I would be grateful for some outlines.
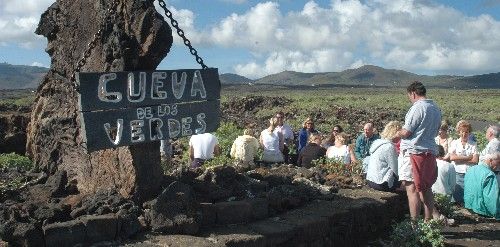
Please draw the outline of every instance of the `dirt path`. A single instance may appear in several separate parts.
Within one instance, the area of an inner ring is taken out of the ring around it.
[[[453,227],[445,227],[442,231],[443,235],[446,239],[447,246],[500,246],[500,221],[494,219],[482,217],[471,213],[465,209],[458,210],[458,216],[456,219],[459,224]]]

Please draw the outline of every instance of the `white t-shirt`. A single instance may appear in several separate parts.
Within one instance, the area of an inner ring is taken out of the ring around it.
[[[347,145],[342,145],[341,147],[331,146],[327,149],[326,156],[328,158],[332,158],[341,159],[344,163],[345,164],[350,164],[351,160],[350,161],[350,156],[349,149]]]
[[[203,159],[205,160],[210,159],[214,157],[214,149],[218,142],[217,138],[212,134],[210,133],[202,133],[204,134],[199,134],[191,136],[189,143],[190,147],[191,145],[193,149],[193,154],[194,158]]]
[[[478,154],[477,147],[476,143],[472,141],[469,139],[465,145],[462,145],[460,138],[458,138],[452,142],[450,147],[449,149],[449,153],[451,154],[453,153],[458,155],[467,156],[471,155]],[[455,165],[455,169],[457,173],[466,173],[467,169],[472,165],[464,162],[458,162],[453,161],[452,163]]]
[[[294,134],[291,128],[288,124],[284,123],[283,126],[277,126],[275,129],[279,132],[281,132],[285,141],[286,142],[286,140],[293,140],[294,138]],[[291,143],[285,143],[286,145],[290,145]]]

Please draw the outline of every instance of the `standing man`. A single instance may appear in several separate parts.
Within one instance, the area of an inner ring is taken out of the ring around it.
[[[209,133],[204,133],[202,134],[198,134],[191,136],[189,143],[189,155],[191,162],[191,168],[197,168],[201,166],[208,160],[220,154],[220,149],[217,138],[213,134]]]
[[[441,119],[441,112],[437,105],[431,100],[426,98],[426,89],[421,82],[415,81],[410,84],[407,88],[407,95],[409,99],[413,104],[409,110],[405,117],[405,123],[402,129],[398,133],[401,138],[400,156],[402,157],[401,169],[398,169],[399,176],[406,188],[409,206],[410,215],[413,220],[417,219],[421,210],[421,204],[423,203],[425,216],[425,220],[429,220],[440,216],[438,212],[434,207],[434,200],[431,188],[437,178],[437,169],[436,160],[437,148],[434,139],[437,135],[439,130]]]
[[[281,111],[275,114],[275,116],[277,120],[277,124],[276,131],[281,132],[284,138],[284,146],[283,153],[285,162],[289,163],[295,163],[290,161],[289,152],[289,146],[293,143],[294,139],[294,134],[292,129],[288,124],[284,123],[284,113]]]
[[[363,172],[366,173],[368,164],[369,158],[365,158],[370,155],[369,152],[371,145],[375,140],[380,139],[379,133],[375,134],[374,132],[374,128],[372,123],[369,122],[364,125],[363,132],[365,132],[361,134],[357,137],[356,141],[355,148],[354,154],[355,152],[356,159],[362,161],[363,165]]]

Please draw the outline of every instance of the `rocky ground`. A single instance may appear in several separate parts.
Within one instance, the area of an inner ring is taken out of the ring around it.
[[[226,166],[203,170],[190,171],[181,168],[175,169],[163,179],[163,192],[154,199],[142,204],[124,198],[115,190],[106,190],[93,195],[81,195],[76,188],[75,181],[69,181],[63,171],[49,177],[45,174],[17,169],[5,169],[0,172],[0,180],[3,186],[0,195],[0,236],[2,240],[21,245],[39,246],[63,243],[71,244],[110,241],[111,245],[122,244],[126,239],[139,237],[137,243],[151,243],[144,246],[157,246],[155,238],[149,239],[145,236],[151,233],[159,238],[165,238],[164,234],[181,237],[167,240],[174,246],[184,243],[194,246],[205,246],[191,243],[198,241],[202,243],[213,242],[219,235],[219,243],[231,244],[235,241],[229,233],[211,234],[206,230],[211,228],[227,231],[226,225],[235,230],[255,232],[255,227],[262,230],[261,234],[255,234],[254,244],[260,241],[277,241],[276,236],[283,234],[290,237],[279,243],[294,245],[296,239],[287,234],[298,230],[305,231],[313,223],[294,220],[294,214],[308,214],[319,202],[332,207],[343,207],[358,208],[360,215],[379,204],[366,204],[365,200],[355,200],[361,198],[371,198],[369,202],[386,201],[395,195],[385,196],[363,187],[364,182],[360,177],[332,175],[318,168],[304,169],[285,164],[273,167],[264,167],[242,172]],[[449,246],[500,246],[500,222],[480,217],[461,208],[456,219],[459,225],[442,230]],[[268,117],[259,117],[258,110],[285,106],[290,103],[287,98],[251,96],[244,98],[232,98],[222,104],[223,121],[232,121],[242,127],[247,123],[256,123],[260,126],[265,126]],[[25,127],[29,117],[29,108],[20,109],[7,105],[1,119],[4,140],[18,141],[25,137]],[[376,119],[381,122],[402,117],[395,113],[371,114],[366,111],[333,106],[328,112],[319,111],[315,117],[319,123],[332,113],[339,119],[355,125],[359,117]],[[280,219],[289,214],[293,223],[278,222],[283,227],[271,232],[263,229],[259,222],[264,221],[274,226],[273,219]],[[388,227],[383,232],[375,231],[377,235],[362,239],[357,244],[379,245],[375,239],[388,233]],[[360,218],[370,224],[379,222],[380,217],[400,219],[394,215],[381,211],[378,219]],[[394,201],[399,213],[407,211],[403,199]],[[289,109],[285,113],[289,119],[296,118],[294,109]],[[174,152],[178,157],[184,148],[177,142]],[[253,224],[253,229],[233,227]],[[198,237],[188,237],[174,234],[198,235]],[[320,214],[321,217],[335,217],[329,214]],[[109,225],[115,225],[114,230],[109,231]],[[344,228],[337,228],[336,232],[342,232]],[[20,146],[11,144],[7,147]],[[182,163],[173,166],[181,167]],[[322,234],[327,231],[317,231]]]

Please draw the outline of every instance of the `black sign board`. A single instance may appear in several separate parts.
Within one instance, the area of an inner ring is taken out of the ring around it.
[[[77,73],[77,81],[79,88],[79,107],[82,123],[82,133],[89,152],[102,149],[133,145],[134,144],[192,135],[196,133],[212,132],[216,130],[220,121],[220,83],[217,69],[184,69],[182,70],[147,71],[123,72],[91,73]]]

